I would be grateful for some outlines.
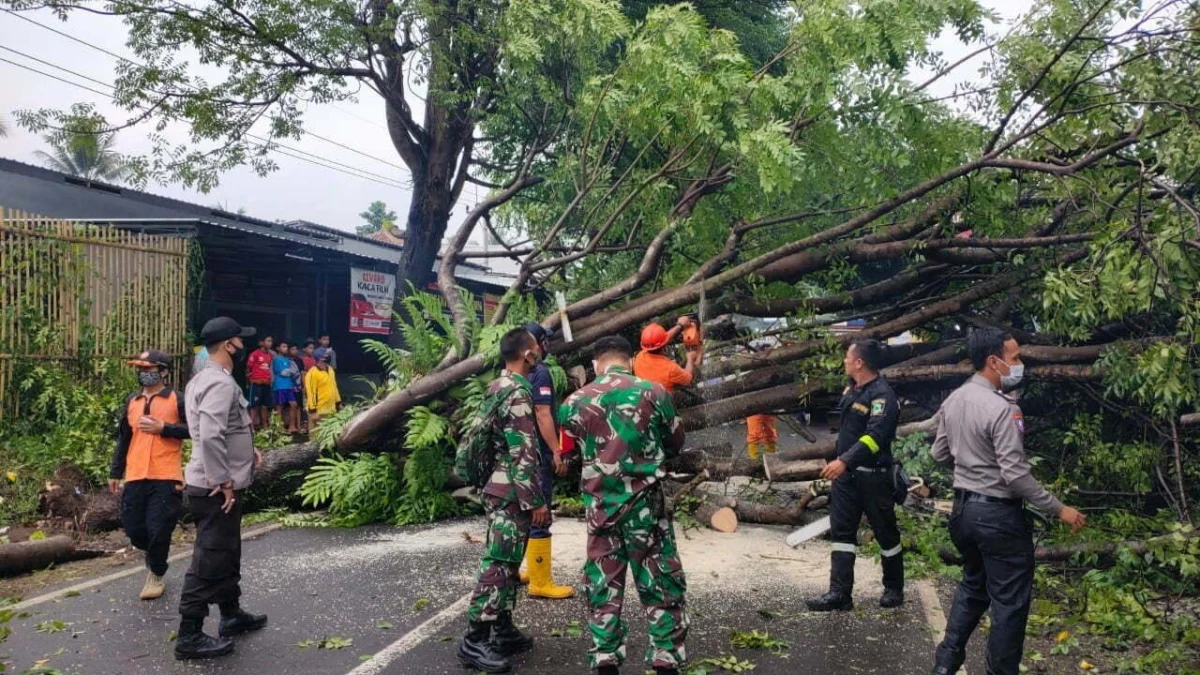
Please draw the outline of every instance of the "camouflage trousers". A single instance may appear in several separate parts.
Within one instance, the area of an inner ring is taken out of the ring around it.
[[[484,495],[483,502],[488,518],[488,528],[478,581],[467,612],[468,621],[495,621],[501,612],[515,609],[519,580],[519,568],[523,558],[531,525],[532,512],[521,510],[518,503],[499,499],[489,495]]]
[[[590,631],[594,644],[589,653],[591,669],[605,665],[621,665],[625,658],[625,639],[627,628],[621,617],[625,588],[627,567],[632,567],[633,580],[648,617],[650,642],[646,660],[653,667],[678,667],[686,661],[685,642],[689,623],[685,607],[686,580],[678,554],[672,525],[665,512],[661,490],[654,489],[636,500],[628,511],[609,526],[589,531],[583,576],[590,613]]]

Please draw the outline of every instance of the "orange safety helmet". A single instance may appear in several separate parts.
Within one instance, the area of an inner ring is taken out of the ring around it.
[[[668,333],[659,323],[650,323],[642,331],[640,340],[641,348],[648,350],[656,350],[665,347],[668,341]]]

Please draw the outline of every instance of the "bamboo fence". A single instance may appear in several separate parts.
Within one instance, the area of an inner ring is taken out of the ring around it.
[[[176,357],[175,372],[182,374],[190,357],[186,335],[187,325],[188,241],[184,238],[132,232],[105,225],[52,219],[0,207],[0,412],[15,412],[16,396],[12,396],[14,364],[22,359],[56,361],[78,368],[101,359],[130,358],[146,348],[159,348]]]

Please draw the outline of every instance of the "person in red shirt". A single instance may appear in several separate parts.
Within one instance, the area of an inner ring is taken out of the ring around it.
[[[272,350],[273,338],[269,335],[263,337],[258,344],[258,348],[247,357],[247,377],[249,384],[248,404],[251,423],[255,430],[267,429],[269,425],[271,408],[274,404],[272,390],[273,376],[271,366],[275,355]]]
[[[636,377],[660,384],[671,394],[678,386],[690,386],[693,381],[696,369],[702,357],[702,349],[698,346],[687,351],[685,366],[681,367],[664,353],[671,340],[681,331],[695,323],[690,317],[683,316],[678,319],[677,325],[668,331],[659,324],[651,323],[643,329],[640,342],[642,349],[635,357],[633,363],[633,370]]]
[[[148,576],[139,597],[144,601],[162,597],[165,589],[162,577],[166,573],[171,538],[182,509],[183,480],[182,441],[189,438],[183,395],[165,384],[172,359],[160,350],[147,350],[128,363],[137,368],[140,391],[130,395],[120,409],[117,442],[111,464],[109,484],[110,493],[121,494],[121,514],[123,527],[133,546],[144,551]]]

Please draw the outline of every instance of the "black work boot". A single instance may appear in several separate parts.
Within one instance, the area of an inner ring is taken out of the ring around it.
[[[475,621],[469,623],[469,630],[460,643],[457,653],[457,657],[462,664],[486,673],[506,673],[510,671],[511,664],[507,658],[497,650],[491,640],[492,622]]]
[[[527,651],[533,647],[534,641],[532,637],[522,633],[513,622],[512,611],[501,612],[492,630],[492,642],[498,652],[507,657]]]
[[[655,675],[679,675],[678,669],[674,667],[655,667],[654,669]]]
[[[883,608],[893,608],[900,607],[904,601],[904,594],[902,589],[889,588],[885,588],[879,600],[879,606]]]
[[[607,664],[598,667],[596,671],[596,675],[619,675],[619,670],[618,666],[611,664]]]
[[[220,637],[232,637],[244,633],[260,629],[266,626],[268,619],[267,615],[254,615],[239,608],[230,609],[227,613],[223,608],[219,629]]]
[[[181,622],[174,648],[176,660],[205,659],[226,655],[232,652],[234,648],[234,642],[226,637],[215,638],[203,633],[203,619],[193,619],[183,618]]]
[[[849,593],[832,590],[818,598],[805,601],[808,609],[815,612],[844,611],[853,609],[853,603],[852,598]]]

